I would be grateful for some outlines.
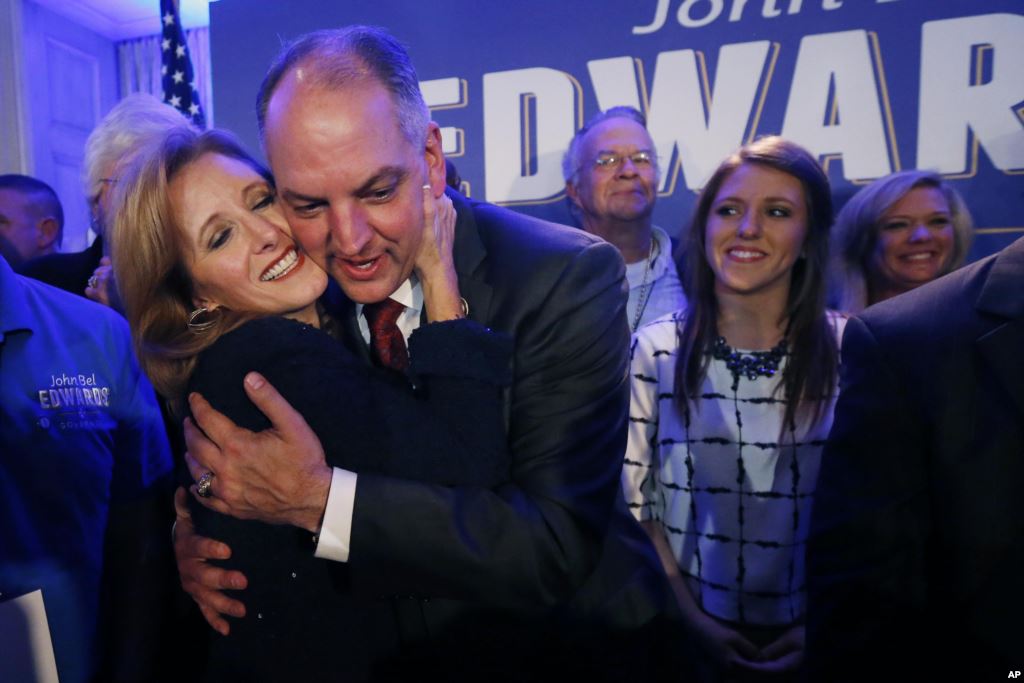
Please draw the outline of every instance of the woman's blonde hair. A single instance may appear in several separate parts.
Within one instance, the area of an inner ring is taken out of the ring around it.
[[[157,391],[174,404],[180,401],[199,354],[220,337],[252,316],[243,312],[233,312],[221,307],[202,315],[198,322],[210,324],[202,330],[190,329],[189,321],[195,309],[193,284],[185,264],[187,248],[169,196],[169,185],[182,170],[206,154],[218,154],[244,162],[273,185],[272,178],[268,170],[248,153],[234,136],[224,131],[212,130],[201,133],[186,125],[171,129],[137,154],[120,175],[114,199],[117,209],[111,238],[113,270],[139,361]]]
[[[958,193],[937,174],[929,171],[908,170],[891,174],[864,187],[847,202],[838,215],[833,233],[833,249],[830,280],[829,303],[840,311],[858,313],[870,304],[868,287],[869,273],[874,267],[874,256],[884,214],[913,189],[924,187],[937,188],[948,202],[953,230],[953,248],[948,262],[940,272],[939,277],[963,265],[972,242],[973,222],[965,203]]]

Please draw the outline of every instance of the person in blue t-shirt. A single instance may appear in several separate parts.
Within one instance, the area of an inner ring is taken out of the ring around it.
[[[151,680],[165,591],[168,585],[170,541],[166,533],[171,456],[153,389],[136,362],[125,320],[108,308],[14,273],[8,263],[0,258],[0,547],[0,601],[41,589],[60,682]]]

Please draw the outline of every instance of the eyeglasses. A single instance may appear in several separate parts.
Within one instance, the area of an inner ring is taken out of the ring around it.
[[[595,158],[593,162],[595,168],[601,170],[610,170],[617,169],[623,164],[626,159],[630,160],[634,166],[642,168],[650,165],[655,162],[655,156],[649,151],[644,150],[625,155],[609,153],[602,154]]]
[[[106,191],[108,186],[116,184],[118,182],[118,178],[102,178],[98,179],[101,184],[100,190],[99,190],[96,195],[91,198],[91,203],[94,205],[98,204],[101,198]]]

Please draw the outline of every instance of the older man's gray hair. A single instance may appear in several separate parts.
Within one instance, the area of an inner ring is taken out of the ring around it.
[[[85,194],[90,201],[94,201],[101,193],[103,183],[111,171],[128,156],[171,128],[191,124],[179,111],[150,94],[136,93],[124,98],[108,113],[88,137],[85,148],[83,179]]]
[[[580,164],[579,153],[582,139],[596,126],[610,119],[623,118],[637,122],[646,129],[647,121],[643,113],[631,106],[617,106],[608,109],[594,116],[581,128],[575,134],[562,160],[563,177],[566,182],[570,181],[580,170]]]

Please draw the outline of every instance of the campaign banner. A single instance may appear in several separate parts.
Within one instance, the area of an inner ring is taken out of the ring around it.
[[[739,146],[764,134],[782,134],[818,154],[832,181],[837,208],[864,184],[897,170],[921,168],[939,171],[964,197],[975,219],[977,233],[971,259],[995,252],[1024,233],[1024,8],[1018,0],[633,0],[629,2],[524,0],[512,3],[481,0],[338,2],[319,0],[222,0],[211,5],[211,44],[217,123],[240,134],[253,150],[258,149],[254,101],[265,70],[283,42],[308,31],[357,23],[384,26],[409,47],[432,116],[442,128],[445,153],[457,165],[466,195],[571,225],[560,162],[572,136],[593,114],[615,105],[631,105],[644,112],[659,157],[660,181],[654,221],[675,236],[687,224],[697,193],[721,160]]]

